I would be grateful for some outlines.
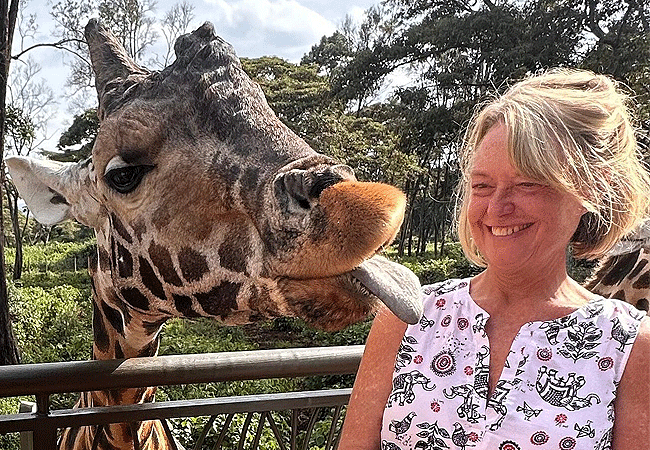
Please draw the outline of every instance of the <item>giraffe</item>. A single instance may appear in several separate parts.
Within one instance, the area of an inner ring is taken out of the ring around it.
[[[94,359],[116,359],[157,355],[163,324],[172,317],[210,317],[230,326],[278,316],[296,316],[327,330],[339,329],[374,312],[381,301],[406,322],[417,323],[421,314],[420,286],[417,277],[407,269],[377,254],[395,238],[404,215],[405,197],[399,189],[383,184],[358,182],[350,168],[314,151],[275,116],[258,86],[247,77],[232,47],[216,35],[210,22],[179,38],[175,45],[176,60],[160,72],[151,72],[132,61],[110,31],[92,19],[85,28],[98,93],[100,126],[90,160],[79,163],[64,163],[19,157],[6,158],[12,180],[36,218],[47,225],[73,218],[95,229],[98,253],[89,266],[92,282]],[[175,449],[158,420],[136,423],[113,424],[98,432],[95,426],[63,430],[58,447],[65,450],[108,449]],[[77,405],[84,407],[153,402],[156,387],[83,393]]]
[[[619,242],[610,253],[599,264],[591,277],[586,281],[585,286],[590,291],[608,298],[616,298],[625,301],[650,314],[650,219],[648,219],[631,235]]]

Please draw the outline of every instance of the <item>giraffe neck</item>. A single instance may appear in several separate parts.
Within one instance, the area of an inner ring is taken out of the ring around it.
[[[649,311],[650,289],[650,250],[643,247],[633,252],[609,257],[601,262],[592,277],[586,282],[585,287],[591,291],[606,298],[616,298],[630,303],[639,309]]]
[[[107,279],[111,275],[98,266],[91,269],[91,279],[93,291],[93,358],[98,360],[153,356],[157,354],[160,341],[160,331],[168,316],[139,314],[128,308],[120,301],[112,287],[107,285]],[[160,421],[147,421],[134,423],[120,423],[108,425],[98,434],[98,427],[71,428],[64,430],[59,445],[62,450],[118,449],[122,450],[138,448],[156,450],[164,450],[171,447]],[[82,393],[76,407],[93,407],[144,403],[154,401],[156,387],[116,389]],[[92,447],[96,439],[99,446]]]

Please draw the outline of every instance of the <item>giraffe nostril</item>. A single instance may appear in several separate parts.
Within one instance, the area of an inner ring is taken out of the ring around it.
[[[355,179],[352,169],[347,166],[341,165],[337,165],[324,168],[306,170],[300,169],[295,169],[281,175],[275,180],[275,190],[276,196],[285,211],[292,212],[311,209],[313,202],[318,199],[323,191],[329,187],[341,181]]]

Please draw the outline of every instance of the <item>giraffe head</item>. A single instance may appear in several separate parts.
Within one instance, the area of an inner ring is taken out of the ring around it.
[[[170,317],[215,317],[227,323],[241,323],[266,317],[297,316],[325,329],[338,329],[371,313],[381,300],[403,320],[416,323],[421,311],[418,279],[408,270],[377,255],[378,251],[394,239],[404,215],[405,197],[398,189],[382,184],[357,182],[351,169],[315,152],[278,119],[268,105],[260,88],[245,74],[231,46],[215,35],[209,22],[176,41],[176,62],[156,73],[137,66],[109,31],[93,20],[85,27],[98,92],[100,127],[90,160],[81,163],[67,164],[17,157],[6,159],[13,181],[37,220],[50,225],[72,217],[95,229],[98,242],[98,263],[92,271],[98,298],[123,316],[146,315],[163,321]]]

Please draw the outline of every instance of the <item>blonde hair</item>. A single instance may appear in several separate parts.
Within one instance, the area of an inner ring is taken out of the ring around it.
[[[575,196],[588,212],[583,216],[571,243],[575,257],[589,259],[601,257],[623,236],[637,227],[650,212],[650,176],[644,167],[638,152],[634,129],[628,107],[630,99],[613,79],[584,70],[555,69],[523,80],[511,87],[504,95],[491,101],[475,112],[467,129],[459,156],[462,175],[458,193],[459,204],[457,226],[459,239],[468,258],[477,265],[487,265],[471,237],[467,214],[469,191],[469,175],[476,149],[491,127],[502,122],[507,129],[509,157],[514,167],[525,176],[548,183],[558,190]]]

